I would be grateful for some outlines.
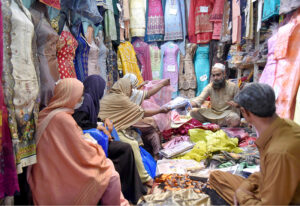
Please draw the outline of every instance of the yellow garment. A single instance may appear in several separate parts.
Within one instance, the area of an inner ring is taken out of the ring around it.
[[[122,43],[119,45],[117,54],[118,58],[118,69],[123,71],[123,75],[128,74],[126,73],[131,73],[135,74],[138,79],[138,85],[142,83],[143,82],[143,78],[142,76],[139,68],[137,62],[136,54],[132,45],[130,42],[126,41],[127,42]]]
[[[98,116],[103,120],[109,118],[113,123],[117,131],[123,130],[128,128],[143,118],[144,114],[144,110],[139,106],[132,102],[129,97],[131,93],[132,88],[130,80],[122,78],[115,83],[111,89],[109,94],[105,95],[102,99],[100,103],[100,111]]]
[[[209,131],[211,130],[195,129],[190,129],[189,132],[190,139],[191,141],[196,143],[196,144],[192,150],[186,154],[178,158],[181,159],[193,159],[197,161],[200,161],[209,157],[214,153],[220,151],[224,151],[238,153],[242,152],[242,151],[238,146],[238,139],[236,138],[229,138],[223,130],[219,130],[215,132]]]
[[[228,203],[233,204],[233,198],[235,194],[240,205],[299,205],[300,203],[300,126],[290,120],[282,119],[278,117],[271,125],[268,129],[263,132],[255,142],[259,150],[260,156],[260,172],[254,173],[246,179],[228,173],[218,172],[214,172],[210,174],[210,184]]]
[[[299,86],[297,95],[296,99],[296,103],[294,117],[294,121],[298,124],[300,125],[300,86]]]

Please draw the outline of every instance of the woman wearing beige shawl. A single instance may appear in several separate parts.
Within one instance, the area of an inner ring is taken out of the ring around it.
[[[73,205],[77,204],[84,205],[97,205],[100,200],[102,205],[129,205],[127,200],[124,199],[121,191],[119,175],[115,170],[111,161],[105,157],[104,150],[91,138],[89,139],[84,137],[82,131],[71,115],[74,111],[74,107],[81,101],[83,94],[83,84],[76,79],[71,78],[61,80],[55,88],[53,96],[48,106],[39,113],[38,128],[36,137],[37,153],[37,163],[29,168],[27,179],[32,191],[34,204],[61,204]]]
[[[130,80],[122,78],[117,81],[113,86],[108,95],[104,96],[100,103],[101,105],[99,116],[102,119],[108,118],[113,121],[115,127],[119,134],[120,140],[128,143],[132,146],[138,171],[141,178],[142,182],[151,185],[152,179],[146,171],[143,164],[138,145],[138,143],[135,138],[131,135],[132,131],[131,132],[130,127],[136,123],[144,117],[149,117],[155,115],[159,113],[163,113],[168,112],[168,108],[161,108],[157,110],[144,110],[139,106],[131,101],[130,98],[132,91],[132,86]]]

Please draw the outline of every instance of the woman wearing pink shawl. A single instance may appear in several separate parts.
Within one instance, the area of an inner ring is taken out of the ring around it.
[[[87,140],[83,135],[82,131],[71,115],[74,111],[74,107],[82,100],[83,92],[83,85],[79,80],[72,78],[60,80],[54,90],[54,94],[48,106],[39,113],[38,126],[36,137],[37,153],[37,163],[29,168],[27,179],[32,191],[34,204],[45,204],[94,205],[100,203],[104,205],[129,205],[127,200],[124,199],[121,189],[119,175],[115,170],[111,161],[105,157],[104,150],[96,143],[94,143],[92,138]]]

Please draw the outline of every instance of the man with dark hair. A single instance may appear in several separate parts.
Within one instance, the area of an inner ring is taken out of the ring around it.
[[[232,103],[233,97],[237,94],[238,90],[237,85],[233,83],[226,80],[225,70],[225,66],[220,63],[216,63],[213,67],[211,75],[212,82],[206,86],[200,95],[194,99],[190,100],[193,107],[201,107],[201,105],[206,99],[209,95],[211,102],[211,108],[208,109],[204,108],[194,108],[190,113],[191,116],[201,122],[209,122],[216,123],[222,126],[226,126],[233,127],[238,126],[240,122],[240,117],[239,113],[237,109],[233,107]]]
[[[247,121],[257,129],[258,137],[255,143],[260,153],[260,172],[253,173],[246,179],[239,176],[228,173],[217,171],[211,173],[209,179],[211,185],[217,192],[221,196],[230,204],[253,205],[275,205],[300,204],[300,126],[291,120],[283,119],[277,116],[275,104],[275,95],[273,89],[267,84],[252,83],[244,88],[234,99],[236,106],[240,108],[242,114]]]

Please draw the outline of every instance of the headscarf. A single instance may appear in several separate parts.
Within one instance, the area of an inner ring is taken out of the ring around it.
[[[138,105],[141,105],[147,94],[147,91],[140,90],[136,89],[138,83],[138,79],[135,74],[129,73],[128,73],[122,78],[127,79],[129,79],[131,83],[133,90],[132,88],[132,93],[130,99],[133,102]]]
[[[75,110],[75,112],[79,112],[80,111],[88,113],[90,122],[95,123],[97,123],[97,118],[100,108],[100,99],[103,97],[104,91],[106,84],[105,80],[99,75],[91,75],[86,78],[83,84],[84,86],[84,100],[82,105],[79,109]]]
[[[106,189],[112,173],[112,169],[107,160],[101,146],[94,144],[83,139],[81,130],[71,115],[74,107],[82,97],[83,91],[83,84],[78,80],[74,78],[62,79],[56,86],[54,90],[54,95],[51,100],[49,105],[39,113],[38,127],[37,160],[37,164],[33,165],[28,168],[27,179],[33,194],[34,204],[41,205],[50,205],[54,204],[67,205],[72,205],[76,204],[85,205],[96,205],[99,201]]]
[[[101,105],[99,116],[102,119],[109,118],[113,122],[116,129],[118,131],[126,129],[142,119],[144,115],[144,111],[141,107],[130,101],[130,96],[132,88],[131,82],[127,79],[121,78],[114,84],[109,94],[104,96],[100,103]]]

